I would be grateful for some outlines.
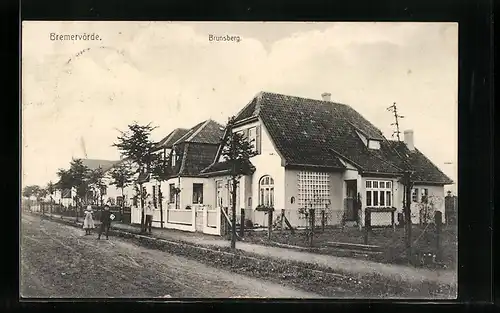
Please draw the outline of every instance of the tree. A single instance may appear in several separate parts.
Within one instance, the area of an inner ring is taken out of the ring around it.
[[[133,177],[134,173],[131,168],[130,164],[126,163],[121,163],[110,171],[110,175],[112,179],[111,184],[116,186],[116,187],[121,189],[122,202],[120,208],[120,216],[123,216],[124,198],[124,188],[125,188],[133,183]]]
[[[232,225],[231,248],[235,250],[236,240],[236,208],[237,186],[241,177],[250,174],[252,170],[252,166],[249,160],[252,157],[256,154],[254,150],[254,143],[248,141],[240,134],[233,131],[235,121],[235,117],[231,117],[228,122],[225,134],[222,140],[222,146],[223,148],[221,153],[224,160],[229,163],[230,169],[231,195],[232,197]]]
[[[161,183],[167,180],[172,173],[171,171],[171,167],[167,166],[169,163],[170,158],[163,153],[157,153],[152,155],[151,162],[151,166],[150,171],[152,178],[159,182],[158,189],[158,199],[160,210],[160,224],[163,229],[163,209],[162,205],[163,195],[161,187]]]
[[[103,196],[104,192],[103,192],[106,187],[105,183],[104,185],[104,180],[105,174],[102,168],[99,166],[98,168],[91,170],[88,171],[87,176],[88,181],[89,189],[93,191],[93,197],[92,201],[95,205],[96,199],[96,195],[99,194],[99,203],[102,207],[103,203]]]
[[[39,191],[41,188],[40,186],[36,185],[28,185],[30,186],[26,186],[23,188],[22,195],[27,198],[30,198],[34,196],[36,197],[39,192]]]
[[[47,192],[50,196],[50,213],[52,216],[53,204],[53,195],[55,191],[55,184],[51,181],[50,180],[47,184],[46,188]]]
[[[30,210],[31,208],[31,200],[30,198],[34,197],[38,198],[39,192],[40,194],[41,187],[37,185],[30,185],[24,187],[22,193],[23,196],[29,199],[28,203]]]
[[[77,208],[76,215],[76,221],[78,221],[78,209],[82,209],[81,208],[82,201],[86,200],[87,193],[89,189],[88,179],[88,175],[89,171],[88,167],[84,165],[81,159],[73,159],[70,164],[70,170],[65,170],[61,169],[58,171],[58,175],[60,178],[59,184],[62,188],[67,189],[71,189],[75,188],[76,194],[74,198],[76,203]]]
[[[134,121],[132,124],[128,125],[128,130],[124,132],[120,131],[121,135],[117,137],[117,142],[112,145],[118,149],[122,155],[137,166],[135,174],[144,175],[148,172],[151,161],[151,153],[155,145],[155,143],[150,139],[151,133],[156,127],[151,126],[151,123],[145,125],[141,125]],[[144,201],[143,182],[139,181],[139,191],[141,210],[141,230],[144,230]]]
[[[37,201],[40,205],[42,210],[42,214],[45,214],[45,207],[42,202],[43,199],[47,196],[48,192],[45,188],[40,188],[37,193],[36,195]]]

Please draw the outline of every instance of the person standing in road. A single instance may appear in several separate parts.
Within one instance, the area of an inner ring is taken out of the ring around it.
[[[149,234],[153,233],[152,232],[152,228],[153,212],[153,205],[151,201],[152,200],[149,200],[145,208],[145,229],[143,230],[147,231],[149,228]]]
[[[103,211],[101,211],[101,217],[100,219],[101,223],[98,234],[98,238],[96,239],[100,239],[102,233],[105,232],[106,238],[107,239],[108,239],[109,231],[111,223],[111,215],[110,208],[108,204],[106,204]]]
[[[95,228],[94,221],[92,215],[92,207],[89,205],[84,213],[85,213],[85,217],[83,225],[83,227],[85,230],[85,235],[89,235],[91,234],[91,230]]]

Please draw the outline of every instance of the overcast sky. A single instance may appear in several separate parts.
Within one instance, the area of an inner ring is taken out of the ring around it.
[[[261,90],[318,99],[323,91],[331,92],[332,100],[349,104],[391,138],[393,118],[386,108],[396,101],[403,118],[400,129],[414,129],[415,145],[451,178],[456,180],[457,149],[458,25],[450,23],[184,23],[152,22],[22,22],[22,171],[22,184],[45,184],[50,180],[57,181],[57,168],[68,167],[71,157],[83,157],[82,138],[89,158],[119,159],[118,151],[112,145],[120,131],[135,120],[141,123],[153,122],[158,128],[152,136],[157,141],[177,127],[189,128],[208,118],[224,123],[230,115],[236,113]],[[50,33],[63,34],[99,34],[100,41],[50,41]],[[241,42],[209,42],[209,34],[240,36]]]

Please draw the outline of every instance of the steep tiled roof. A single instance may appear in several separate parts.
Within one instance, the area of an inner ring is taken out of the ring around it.
[[[120,160],[114,161],[107,160],[93,159],[82,159],[82,163],[90,169],[90,170],[94,170],[100,167],[101,167],[103,171],[106,171],[112,168],[112,167],[120,162]]]
[[[172,171],[173,172],[171,176],[196,176],[213,162],[218,149],[218,145],[210,144],[197,143],[185,142],[176,147],[176,153],[179,157],[179,159]]]
[[[171,148],[174,143],[182,137],[189,131],[188,129],[180,128],[176,128],[169,134],[159,142],[157,144],[154,149],[157,150],[165,148]]]
[[[401,162],[396,153],[380,131],[360,114],[348,105],[326,101],[316,100],[265,92],[261,92],[245,107],[240,111],[236,118],[237,122],[252,117],[260,117],[274,144],[286,162],[286,166],[301,165],[342,169],[345,168],[340,159],[346,160],[356,166],[363,173],[400,174],[402,170]],[[418,151],[410,162],[416,162],[415,166],[420,168],[421,176],[432,179],[428,182],[442,182],[443,178],[436,174],[439,170]],[[381,149],[368,149],[359,136],[357,131],[367,138],[381,141]]]
[[[174,144],[177,145],[184,142],[202,143],[209,144],[219,144],[222,137],[224,131],[224,127],[218,123],[210,119],[196,125],[187,131],[187,133],[176,141]]]
[[[216,162],[212,164],[206,168],[201,171],[202,174],[207,174],[207,176],[210,176],[211,174],[215,174],[219,175],[228,174],[230,173],[231,167],[230,163],[226,161],[222,161],[224,162]],[[255,167],[249,160],[246,165],[245,163],[243,166],[242,172],[247,175],[247,174],[251,174],[255,171]]]
[[[406,158],[413,172],[412,177],[412,181],[419,183],[434,183],[451,184],[454,182],[428,159],[422,152],[417,149],[410,151],[407,147],[405,143],[391,140],[385,142],[384,146],[388,147],[392,153],[387,155],[387,157],[392,159],[393,162],[398,164],[402,167],[405,167],[400,157]]]
[[[196,176],[205,168],[213,162],[223,135],[224,127],[218,123],[210,119],[196,125],[190,129],[172,145],[179,159],[172,170],[172,176]]]

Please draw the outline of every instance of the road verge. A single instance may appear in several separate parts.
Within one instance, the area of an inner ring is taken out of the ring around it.
[[[327,297],[344,298],[371,298],[376,299],[399,298],[406,298],[451,299],[456,293],[456,289],[452,286],[444,285],[428,282],[423,282],[417,285],[403,281],[389,280],[385,277],[376,274],[368,276],[357,277],[351,273],[340,273],[329,268],[313,264],[293,261],[278,260],[238,250],[232,252],[229,247],[201,246],[179,241],[161,239],[121,230],[111,229],[110,235],[128,239],[139,245],[159,250],[193,259],[212,266],[252,277],[264,279],[292,286]],[[52,221],[75,227],[82,227],[73,220],[52,219]]]

